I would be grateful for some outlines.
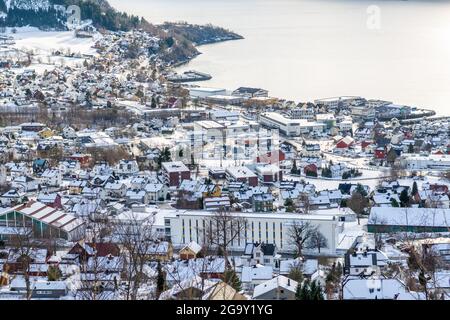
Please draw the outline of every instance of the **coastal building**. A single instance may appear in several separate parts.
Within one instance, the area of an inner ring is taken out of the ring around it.
[[[299,104],[297,107],[290,108],[288,111],[288,115],[293,119],[299,119],[314,120],[315,118],[315,108],[314,104],[310,103],[306,103],[302,105]]]
[[[290,119],[278,113],[274,112],[267,112],[260,115],[260,122],[261,124],[271,128],[278,129],[281,134],[291,137],[299,136],[305,133],[319,133],[324,131],[326,127],[326,124],[317,122],[310,122],[304,119]]]
[[[367,105],[359,106],[352,106],[350,107],[351,113],[351,115],[354,119],[368,121],[366,120],[371,120],[375,119],[376,115],[375,107],[365,104]]]
[[[236,96],[240,96],[248,98],[261,97],[268,97],[268,91],[260,88],[259,88],[239,87],[239,88],[233,91],[232,94],[232,95]]]
[[[215,88],[201,87],[197,87],[195,88],[190,88],[189,91],[191,97],[196,98],[206,98],[212,96],[222,95],[226,95],[226,91],[225,89]]]
[[[355,96],[343,96],[339,97],[334,97],[318,99],[314,100],[315,105],[322,105],[327,107],[330,109],[336,109],[339,107],[349,107],[353,101],[357,100],[362,98]]]

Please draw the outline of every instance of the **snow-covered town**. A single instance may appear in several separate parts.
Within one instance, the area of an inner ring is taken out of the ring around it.
[[[354,300],[371,299],[408,300],[448,300],[450,292],[450,117],[435,116],[431,111],[370,97],[342,96],[300,102],[274,97],[265,88],[213,88],[181,81],[170,61],[173,51],[158,36],[144,31],[105,31],[88,24],[81,29],[65,31],[42,31],[33,27],[3,28],[0,40],[0,299],[105,300]]]

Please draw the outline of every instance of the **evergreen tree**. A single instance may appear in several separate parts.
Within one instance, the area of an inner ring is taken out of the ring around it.
[[[400,193],[400,197],[399,197],[401,204],[402,207],[407,207],[409,203],[410,199],[410,198],[406,189],[405,189]]]
[[[323,292],[321,286],[315,281],[313,281],[310,286],[310,292],[309,294],[310,300],[323,300]]]
[[[390,200],[392,207],[400,207],[399,203],[398,202],[395,198],[391,198]]]
[[[242,290],[242,285],[240,280],[235,271],[231,268],[230,268],[224,272],[224,282],[231,286],[232,287],[238,292]]]
[[[295,207],[292,199],[289,198],[285,200],[284,205],[286,209],[286,212],[293,212],[295,211]]]
[[[157,271],[156,288],[157,296],[159,297],[160,294],[165,290],[166,286],[165,279],[165,275],[162,269],[161,263],[158,260]]]
[[[417,183],[415,180],[412,187],[412,196],[415,196],[418,192],[418,188]]]
[[[48,281],[56,281],[60,279],[62,275],[61,271],[58,266],[49,266],[47,274],[48,278]]]
[[[366,197],[367,195],[367,193],[362,184],[358,183],[356,188],[355,191],[360,193],[363,197]]]
[[[301,268],[297,266],[293,266],[290,270],[288,275],[288,279],[289,278],[299,283],[300,284],[303,280],[304,279],[303,274]]]
[[[300,283],[298,284],[295,296],[296,300],[309,300],[309,282],[310,281],[306,280],[302,283]]]
[[[291,174],[298,174],[299,171],[297,167],[296,160],[294,159],[291,171]]]
[[[171,155],[170,150],[168,147],[164,147],[162,151],[161,150],[159,157],[158,155],[157,163],[160,168],[163,162],[167,162],[171,161]]]
[[[324,300],[323,293],[323,291],[320,285],[315,281],[311,282],[307,279],[303,283],[298,285],[297,288],[295,296],[296,300]]]
[[[153,96],[151,100],[151,108],[153,109],[157,108],[157,105],[155,97]]]

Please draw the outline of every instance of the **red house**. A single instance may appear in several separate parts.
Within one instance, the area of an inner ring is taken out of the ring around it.
[[[252,171],[248,168],[243,166],[244,167],[228,167],[226,170],[226,178],[229,182],[233,182],[235,181],[247,183],[249,186],[254,187],[258,185],[258,176]]]
[[[98,257],[114,256],[117,257],[120,255],[120,248],[116,244],[112,243],[87,243],[84,241],[79,241],[69,250],[68,254],[74,254],[78,255],[80,262],[87,261],[89,257],[97,256]]]
[[[342,149],[346,149],[350,147],[354,144],[354,139],[348,135],[337,142],[336,147],[337,148]]]
[[[76,161],[80,162],[80,165],[83,166],[88,166],[91,160],[91,156],[88,154],[74,154],[67,158],[70,160]]]
[[[435,192],[444,193],[448,193],[449,189],[447,185],[442,184],[438,184],[436,183],[434,184],[430,184],[430,190],[431,190]]]
[[[382,148],[380,147],[376,149],[374,154],[376,159],[385,159],[386,157],[386,152],[385,148]]]
[[[312,173],[317,174],[318,169],[316,165],[314,164],[310,164],[306,166],[305,166],[303,170],[306,175],[310,174]]]
[[[52,193],[42,192],[44,193],[40,193],[37,198],[38,201],[43,203],[48,206],[57,209],[62,208],[61,197],[58,193]]]
[[[174,162],[166,162],[162,163],[162,169],[164,176],[165,183],[167,183],[171,187],[178,187],[183,180],[190,180],[190,170],[180,161],[176,161]]]
[[[372,142],[370,141],[362,141],[361,144],[362,151],[363,150],[368,146],[372,144]]]
[[[269,152],[267,154],[261,155],[257,157],[257,163],[262,163],[275,164],[281,161],[284,161],[285,159],[285,154],[280,150],[281,151]]]

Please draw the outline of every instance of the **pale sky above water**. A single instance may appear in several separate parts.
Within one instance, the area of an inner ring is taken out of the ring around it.
[[[192,23],[210,23],[230,29],[244,36],[244,40],[227,42],[199,47],[201,55],[180,70],[193,69],[211,74],[213,79],[201,85],[234,89],[239,86],[256,86],[268,89],[271,95],[300,101],[309,101],[319,98],[342,95],[360,95],[366,97],[392,100],[397,103],[432,108],[440,114],[450,114],[450,1],[399,1],[393,0],[379,1],[357,0],[110,0],[111,4],[118,9],[142,16],[154,23],[183,20]],[[368,7],[376,5],[380,10],[379,29],[368,29]]]

